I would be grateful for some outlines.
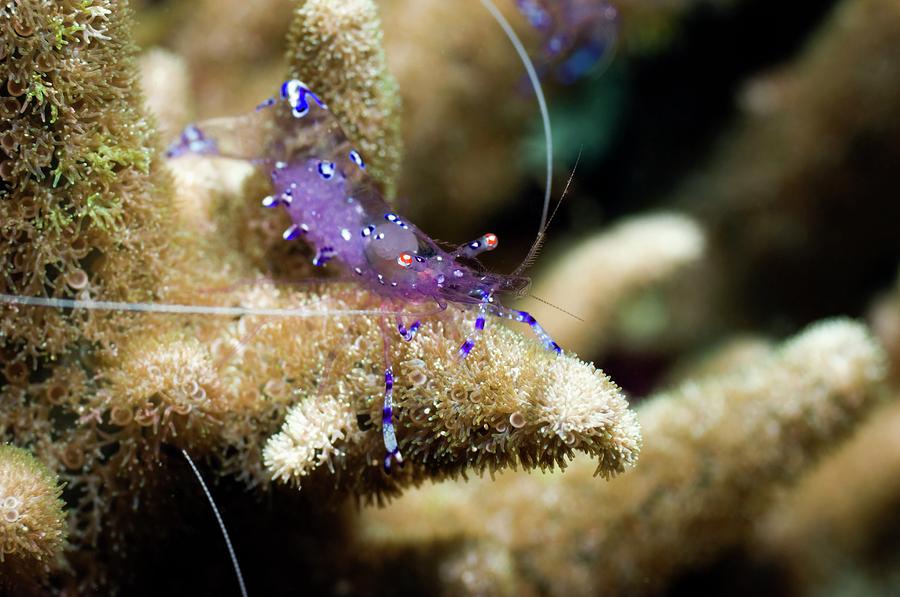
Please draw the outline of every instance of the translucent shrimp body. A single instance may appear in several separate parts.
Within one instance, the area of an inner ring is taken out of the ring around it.
[[[399,311],[408,304],[434,301],[442,310],[449,304],[478,306],[473,331],[457,350],[460,360],[468,357],[485,327],[488,314],[528,324],[546,349],[559,353],[560,348],[529,313],[509,309],[495,302],[495,293],[520,291],[528,284],[525,278],[485,273],[474,259],[481,252],[494,249],[499,242],[494,234],[486,234],[451,251],[445,250],[410,222],[392,210],[367,175],[364,157],[352,146],[323,101],[300,80],[285,81],[278,95],[263,102],[251,116],[213,121],[188,127],[167,154],[174,157],[187,153],[215,154],[223,157],[250,160],[268,173],[273,193],[262,200],[264,208],[285,208],[293,224],[282,233],[286,242],[302,238],[315,250],[314,264],[321,267],[333,261]],[[386,335],[382,427],[386,454],[384,468],[390,473],[392,460],[402,464],[395,428],[392,397],[394,380]],[[420,323],[416,320],[408,329],[398,314],[396,325],[402,339],[411,342]]]
[[[321,100],[300,81],[290,80],[282,85],[278,98],[265,101],[252,116],[190,126],[169,150],[170,157],[190,153],[216,154],[225,157],[251,160],[268,171],[274,193],[262,200],[265,207],[286,209],[293,223],[282,235],[289,241],[302,238],[317,252],[313,261],[318,267],[334,260],[372,290],[386,298],[412,302],[434,301],[441,306],[451,303],[479,304],[498,292],[521,290],[528,281],[479,271],[472,259],[480,253],[497,247],[496,235],[487,234],[452,251],[444,250],[413,224],[392,210],[365,172],[365,160],[349,143],[336,120]]]

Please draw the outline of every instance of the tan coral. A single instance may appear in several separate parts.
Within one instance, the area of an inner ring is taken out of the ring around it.
[[[10,445],[1,445],[0,450],[0,588],[13,589],[24,589],[46,576],[61,554],[64,546],[67,532],[64,505],[60,498],[62,488],[56,475],[27,451]]]
[[[503,202],[511,199],[523,176],[520,143],[530,118],[539,117],[534,98],[519,92],[525,73],[514,49],[488,11],[476,3],[465,7],[442,0],[389,0],[381,3],[386,35],[386,48],[390,66],[400,83],[404,109],[403,137],[405,148],[400,196],[411,199],[410,215],[420,226],[446,237],[493,211]],[[517,31],[524,35],[529,31],[510,1],[500,2],[504,14],[516,24]],[[427,206],[418,198],[429,199]]]
[[[900,379],[900,276],[892,289],[877,299],[870,311],[869,317],[873,330],[885,347],[890,359],[892,376],[896,379]]]
[[[358,146],[372,176],[389,198],[394,197],[403,147],[400,132],[400,97],[396,81],[388,69],[382,44],[383,35],[376,5],[372,0],[302,0],[297,6],[288,39],[288,60],[291,77],[301,79],[328,104],[341,123],[349,139]]]
[[[872,413],[871,417],[850,440],[780,500],[758,525],[753,545],[760,557],[778,562],[799,586],[838,586],[849,579],[841,576],[855,574],[861,578],[851,580],[854,585],[870,581],[870,594],[888,594],[891,581],[872,571],[866,563],[870,550],[880,550],[879,539],[893,533],[894,526],[884,523],[894,519],[900,488],[896,473],[900,465],[900,406],[895,400]]]
[[[540,307],[536,308],[543,326],[552,332],[556,341],[562,346],[581,354],[591,354],[603,345],[617,309],[623,301],[655,282],[662,281],[689,264],[697,262],[704,255],[705,239],[700,226],[690,217],[674,213],[659,213],[636,216],[579,243],[554,263],[552,269],[542,274],[536,283],[534,293],[543,299],[560,305],[581,319],[576,319],[561,311]]]
[[[702,277],[703,292],[684,309],[715,313],[702,319],[701,326],[744,325],[753,320],[766,321],[772,312],[799,319],[814,313],[832,313],[839,306],[829,302],[835,288],[860,288],[882,275],[871,255],[897,255],[895,228],[883,224],[900,219],[900,204],[883,200],[884,190],[860,182],[881,179],[888,188],[897,188],[892,165],[900,161],[900,113],[895,109],[900,99],[900,58],[896,41],[900,35],[900,5],[892,0],[863,0],[838,2],[807,45],[792,61],[754,77],[744,88],[739,98],[743,112],[708,165],[682,183],[674,199],[704,222],[708,234],[712,267]],[[697,325],[688,325],[682,335],[697,335]],[[878,65],[874,72],[860,65]],[[801,310],[797,297],[803,297]]]
[[[161,137],[168,142],[174,140],[190,119],[191,94],[189,90],[189,78],[185,61],[180,57],[162,48],[154,48],[145,52],[140,58],[140,76],[148,110],[156,117],[156,124]]]
[[[465,362],[455,357],[469,312],[451,308],[441,318],[428,318],[411,344],[396,343],[391,358],[400,365],[395,384],[395,415],[400,448],[408,465],[386,481],[380,471],[384,449],[380,432],[381,395],[383,391],[380,326],[375,322],[337,324],[320,345],[341,345],[340,335],[354,339],[330,365],[339,392],[336,397],[307,398],[289,413],[284,430],[269,441],[265,453],[269,470],[275,477],[298,482],[321,463],[314,456],[324,450],[336,450],[341,471],[335,482],[351,486],[357,495],[442,477],[521,466],[525,469],[563,467],[577,450],[598,458],[597,473],[609,478],[635,464],[640,447],[640,431],[619,389],[601,372],[571,356],[557,356],[547,353],[537,341],[496,325],[487,331]],[[305,334],[292,322],[295,336],[317,341],[315,331],[305,324]],[[355,423],[357,415],[365,418],[369,432],[364,435]],[[332,308],[339,303],[333,297],[328,301]]]
[[[163,234],[168,179],[159,170],[150,128],[142,116],[142,103],[134,65],[134,47],[125,31],[128,9],[106,1],[21,2],[11,6],[0,28],[0,46],[17,58],[0,61],[0,79],[15,83],[22,93],[3,100],[6,111],[2,125],[7,153],[0,196],[8,200],[0,201],[0,219],[3,223],[0,250],[8,273],[0,283],[5,292],[32,295],[71,296],[76,289],[82,295],[133,298],[156,282],[162,269],[156,259],[165,245]],[[21,346],[17,358],[59,353],[83,331],[85,322],[57,311],[6,312],[0,324],[5,346]],[[28,23],[29,35],[19,33],[15,24]]]
[[[272,86],[285,78],[284,41],[290,25],[295,2],[283,0],[258,0],[252,3],[226,0],[202,0],[194,2],[170,2],[151,19],[156,22],[157,31],[149,36],[152,44],[173,48],[184,61],[190,76],[193,104],[197,111],[195,118],[199,119],[246,113],[271,93]]]
[[[861,325],[839,320],[817,324],[754,364],[701,382],[687,382],[672,392],[651,398],[637,410],[646,437],[640,465],[630,474],[603,486],[591,478],[592,463],[577,459],[565,474],[530,476],[505,474],[489,488],[483,480],[469,485],[436,486],[412,492],[383,512],[368,512],[363,532],[373,542],[387,527],[395,540],[429,541],[431,537],[463,534],[498,541],[511,552],[521,579],[516,591],[527,591],[533,582],[554,594],[624,594],[661,588],[674,574],[701,563],[747,536],[753,520],[771,500],[773,488],[786,484],[817,461],[817,455],[831,447],[876,402],[885,372],[884,354]]]

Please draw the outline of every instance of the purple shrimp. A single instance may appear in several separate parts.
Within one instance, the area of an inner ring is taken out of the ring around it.
[[[333,260],[390,304],[401,305],[434,301],[443,310],[449,303],[477,308],[473,331],[459,347],[458,356],[463,360],[474,348],[489,314],[528,324],[545,347],[559,354],[560,348],[528,312],[509,309],[496,302],[495,294],[521,291],[529,284],[526,278],[482,272],[474,258],[482,252],[494,249],[498,242],[495,234],[486,234],[451,251],[444,250],[417,227],[391,209],[367,175],[363,156],[353,148],[336,120],[321,99],[299,80],[285,81],[278,97],[265,100],[251,116],[216,120],[189,126],[167,153],[173,157],[189,153],[214,154],[251,161],[268,173],[274,191],[261,202],[267,208],[283,207],[289,214],[293,224],[282,234],[286,241],[302,238],[317,252],[312,262],[319,267]],[[386,361],[384,375],[383,436],[387,454],[383,465],[389,473],[392,459],[402,463],[393,423],[392,391],[394,379],[391,364]],[[407,328],[398,313],[397,328],[405,342],[413,338],[421,322],[416,321]]]
[[[515,0],[519,10],[544,39],[544,52],[559,78],[565,83],[572,83],[600,64],[608,64],[612,57],[617,39],[618,13],[616,8],[604,0]]]

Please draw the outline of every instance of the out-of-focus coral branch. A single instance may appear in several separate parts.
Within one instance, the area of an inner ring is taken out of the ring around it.
[[[184,59],[189,75],[197,112],[195,118],[200,119],[245,113],[271,92],[273,82],[285,78],[283,43],[291,22],[291,14],[295,4],[293,0],[257,0],[253,3],[225,0],[198,0],[190,2],[166,2],[149,23],[143,21],[148,12],[142,13],[141,28],[149,26],[156,31],[145,31],[144,36],[147,45],[171,47]]]
[[[900,220],[900,203],[880,201],[882,197],[897,193],[895,168],[900,158],[900,59],[900,5],[892,0],[860,0],[839,3],[800,56],[782,68],[762,74],[745,87],[740,98],[745,115],[723,141],[722,146],[708,167],[690,179],[677,194],[683,207],[696,214],[708,233],[712,269],[702,274],[714,303],[701,302],[700,307],[728,323],[768,318],[772,312],[808,318],[862,306],[851,303],[853,295],[890,266],[900,247],[895,231],[881,223]],[[846,242],[846,238],[866,238],[864,243]],[[879,209],[860,209],[869,204],[879,204]],[[723,322],[707,317],[707,325]],[[696,328],[684,332],[697,335]]]
[[[359,147],[371,175],[382,187],[387,197],[393,198],[400,169],[402,142],[400,131],[401,102],[397,83],[388,69],[382,44],[383,35],[376,5],[372,0],[303,0],[297,5],[288,38],[288,60],[291,77],[301,79],[326,102],[342,124],[348,137]]]
[[[185,61],[181,57],[161,48],[154,48],[144,53],[140,58],[140,78],[148,109],[156,118],[156,123],[160,136],[164,139],[175,139],[183,127],[188,124],[190,117],[191,94],[189,90],[189,78]]]
[[[885,559],[888,569],[897,564],[895,551],[883,548],[883,543],[892,544],[896,534],[896,508],[900,494],[900,405],[894,402],[876,410],[850,441],[827,459],[774,507],[758,525],[753,541],[756,555],[762,560],[776,561],[799,587],[853,587],[857,594],[893,594],[897,589],[896,575],[880,573],[871,560]]]
[[[703,256],[705,243],[703,232],[691,218],[676,214],[661,213],[635,217],[578,244],[553,263],[552,269],[541,276],[535,286],[535,294],[566,309],[582,319],[578,320],[557,310],[538,308],[543,325],[552,330],[557,343],[580,354],[592,354],[603,345],[616,310],[624,300],[647,286],[664,279]]]
[[[892,377],[896,380],[900,380],[900,276],[893,289],[879,298],[871,309],[869,317],[873,330],[885,347],[890,359]]]
[[[820,453],[834,446],[876,401],[885,372],[884,353],[860,324],[838,320],[817,324],[751,366],[699,382],[688,382],[674,391],[651,398],[637,409],[646,438],[639,467],[632,473],[605,486],[592,481],[588,464],[577,460],[565,474],[550,476],[503,475],[490,489],[477,481],[468,485],[437,486],[410,493],[385,511],[366,513],[363,536],[378,537],[386,524],[393,538],[424,538],[463,536],[488,538],[508,551],[516,566],[507,572],[522,591],[538,587],[553,594],[624,594],[661,588],[675,573],[700,563],[744,538],[771,498],[773,489],[789,482],[815,462]],[[464,561],[465,548],[450,561]],[[464,586],[458,579],[447,579],[455,587]]]
[[[498,203],[509,199],[522,174],[521,148],[518,144],[529,117],[537,118],[537,107],[532,96],[520,92],[524,71],[517,55],[490,14],[475,4],[468,8],[440,0],[392,0],[380,3],[387,33],[386,46],[390,66],[401,85],[404,109],[403,133],[406,150],[400,194],[410,198],[429,197],[430,209],[419,209],[415,201],[410,206],[412,218],[427,229],[447,235],[497,208]],[[511,1],[497,2],[508,18],[521,26],[519,32],[529,31]]]

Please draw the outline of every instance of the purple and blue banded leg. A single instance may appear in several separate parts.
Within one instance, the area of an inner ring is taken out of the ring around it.
[[[382,317],[379,321],[382,333],[383,344],[384,372],[384,395],[382,413],[382,431],[385,450],[385,456],[383,464],[385,473],[391,474],[392,459],[402,466],[403,460],[397,440],[393,419],[393,390],[394,380],[390,356],[390,337],[388,333],[386,318]]]
[[[317,253],[312,262],[315,266],[319,267],[323,266],[336,255],[335,250],[329,246],[325,246],[318,250]]]
[[[473,333],[463,342],[458,351],[458,356],[460,359],[464,359],[468,356],[484,329],[485,325],[488,301],[487,297],[481,304],[475,322]]]
[[[397,327],[400,334],[404,341],[409,342],[414,338],[421,324],[419,320],[417,320],[408,328],[406,328],[400,316],[397,316]]]
[[[492,304],[489,308],[491,313],[497,316],[528,324],[546,349],[554,352],[557,354],[561,354],[561,348],[540,325],[532,315],[525,311],[516,310]]]
[[[384,471],[390,475],[392,460],[396,460],[398,464],[402,465],[403,459],[399,449],[393,422],[393,377],[392,368],[389,364],[385,370],[384,378],[385,382],[385,389],[382,416],[382,423],[383,439],[386,451],[386,455],[384,461]]]
[[[283,232],[283,239],[287,241],[292,241],[309,232],[309,227],[305,224],[297,225],[292,225]]]
[[[478,238],[461,246],[455,251],[454,256],[461,257],[473,258],[485,251],[490,251],[494,249],[498,246],[498,239],[496,235],[492,233],[488,233]]]

